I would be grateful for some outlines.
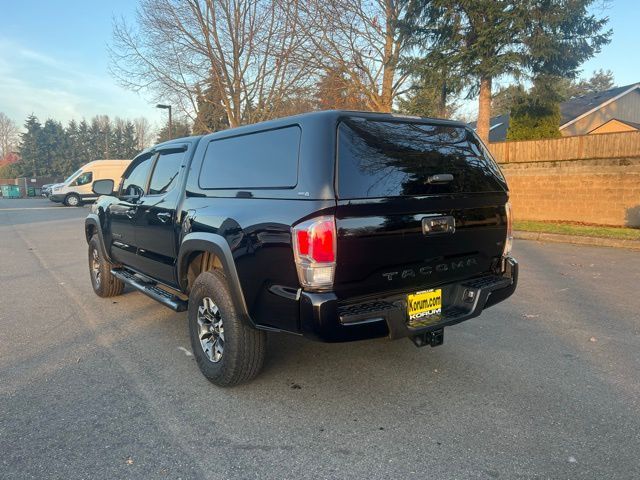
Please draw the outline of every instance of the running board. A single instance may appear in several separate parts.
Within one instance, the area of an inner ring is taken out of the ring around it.
[[[171,293],[156,286],[155,283],[146,282],[131,272],[124,269],[111,269],[111,274],[126,284],[175,311],[179,312],[187,310],[188,302]]]

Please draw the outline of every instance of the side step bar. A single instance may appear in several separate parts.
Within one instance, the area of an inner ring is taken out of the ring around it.
[[[175,311],[179,312],[187,310],[188,302],[171,293],[156,286],[156,284],[152,282],[146,282],[141,278],[129,271],[124,269],[111,269],[111,274],[125,283],[144,294]]]

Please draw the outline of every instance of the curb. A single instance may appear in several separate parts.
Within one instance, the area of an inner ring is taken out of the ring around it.
[[[514,231],[514,238],[519,239],[558,243],[566,243],[579,245],[600,246],[618,248],[623,248],[635,250],[640,250],[640,240],[615,239],[607,238],[572,235],[523,231]]]

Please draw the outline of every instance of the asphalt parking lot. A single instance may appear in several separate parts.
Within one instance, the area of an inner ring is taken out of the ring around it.
[[[417,349],[408,341],[379,340],[336,345],[314,343],[294,336],[270,336],[266,368],[253,383],[225,391],[211,385],[200,374],[190,353],[185,314],[176,314],[129,288],[120,298],[100,299],[91,290],[82,224],[87,208],[64,208],[44,200],[0,200],[0,478],[290,478],[440,478],[444,479],[585,478],[640,478],[640,254],[632,251],[519,241],[514,251],[521,264],[520,287],[512,299],[485,312],[481,317],[447,329],[443,347]]]

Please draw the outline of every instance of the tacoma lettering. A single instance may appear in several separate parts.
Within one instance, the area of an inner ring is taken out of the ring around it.
[[[468,258],[468,259],[437,264],[434,266],[424,266],[417,269],[417,274],[424,276],[428,276],[432,274],[434,270],[437,272],[445,272],[451,270],[457,270],[466,268],[477,265],[477,258]],[[404,269],[401,273],[397,271],[395,272],[390,272],[382,273],[383,277],[390,281],[394,280],[397,275],[400,275],[400,279],[412,278],[416,277],[416,269]]]

